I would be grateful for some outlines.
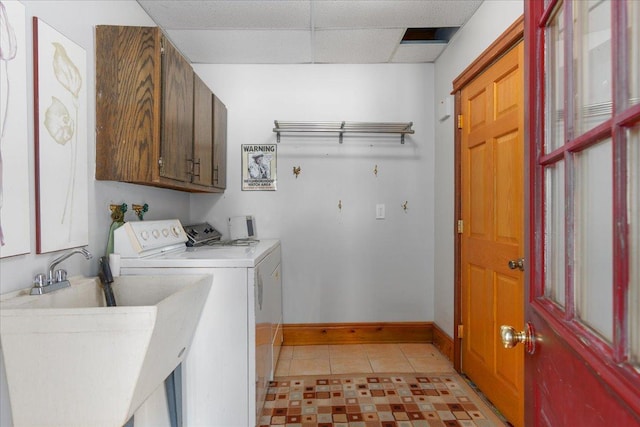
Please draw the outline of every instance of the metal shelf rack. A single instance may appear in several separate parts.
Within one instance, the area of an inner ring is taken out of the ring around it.
[[[405,143],[405,134],[415,134],[412,128],[413,122],[349,122],[343,121],[339,122],[327,121],[310,122],[302,121],[283,121],[275,120],[274,125],[273,132],[277,133],[277,141],[279,144],[281,133],[339,133],[339,142],[343,143],[343,135],[346,133],[371,133],[400,134],[401,145]]]

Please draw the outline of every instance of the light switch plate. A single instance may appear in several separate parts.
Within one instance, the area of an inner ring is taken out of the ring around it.
[[[383,204],[377,204],[376,207],[376,219],[384,219],[385,217],[385,205]]]

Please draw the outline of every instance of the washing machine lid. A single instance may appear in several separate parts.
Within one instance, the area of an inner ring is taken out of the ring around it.
[[[259,241],[249,246],[213,246],[187,247],[143,257],[135,258],[121,258],[121,268],[197,268],[249,268],[254,267],[271,252],[279,246],[279,240],[269,239]]]

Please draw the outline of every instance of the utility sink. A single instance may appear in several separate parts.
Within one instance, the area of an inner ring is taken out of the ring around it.
[[[116,278],[112,286],[118,306],[106,308],[99,278],[70,278],[71,286],[48,294],[31,296],[28,289],[0,296],[0,343],[3,353],[14,426],[122,426],[186,356],[212,283],[211,275],[186,276],[124,276]]]

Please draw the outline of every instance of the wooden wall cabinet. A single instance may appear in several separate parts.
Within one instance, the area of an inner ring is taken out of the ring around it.
[[[96,26],[96,179],[128,182],[194,192],[219,192],[224,190],[214,185],[214,141],[212,93],[193,71],[192,67],[157,27]]]
[[[226,170],[227,148],[227,108],[218,97],[213,95],[213,119],[214,123],[213,136],[214,151],[213,162],[213,185],[218,189],[224,190],[226,187]]]

